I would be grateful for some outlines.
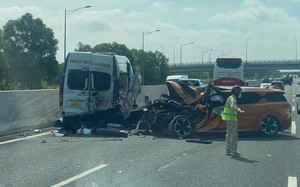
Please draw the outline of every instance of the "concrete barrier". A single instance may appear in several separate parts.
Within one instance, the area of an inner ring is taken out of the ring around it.
[[[26,90],[22,91],[0,91],[0,101],[1,105],[0,110],[0,135],[14,133],[30,129],[39,128],[50,126],[50,124],[55,118],[59,116],[58,94],[58,90]]]
[[[54,89],[52,90],[32,90],[10,91],[0,91],[0,101],[1,105],[0,110],[0,136],[24,131],[31,129],[34,129],[52,126],[55,119],[60,117],[59,108],[59,99],[58,90]],[[145,95],[149,95],[152,100],[158,99],[162,93],[168,93],[167,87],[164,85],[154,85],[150,86],[142,86],[141,90],[141,94],[137,97],[137,103],[140,107],[145,105],[144,100]]]

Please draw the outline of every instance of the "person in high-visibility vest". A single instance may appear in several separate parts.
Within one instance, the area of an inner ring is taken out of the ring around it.
[[[221,116],[223,121],[225,121],[227,129],[226,140],[226,155],[237,156],[241,155],[237,152],[238,135],[237,128],[237,120],[238,122],[237,116],[237,112],[244,112],[237,105],[237,98],[240,98],[243,91],[243,89],[239,86],[234,86],[231,90],[231,94],[226,101],[223,112]]]

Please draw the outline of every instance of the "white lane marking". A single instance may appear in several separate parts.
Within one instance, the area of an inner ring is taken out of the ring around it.
[[[295,109],[295,106],[292,106],[292,110],[294,113]]]
[[[107,166],[109,165],[107,164],[100,164],[100,165],[93,168],[82,173],[68,179],[52,186],[50,187],[60,187],[68,184],[85,176],[90,174]]]
[[[2,145],[15,142],[28,139],[35,138],[37,137],[46,135],[52,133],[50,132],[44,132],[46,133],[41,133],[36,135],[25,137],[26,138],[21,138],[10,140],[4,142],[0,142],[0,145]]]
[[[292,99],[292,102],[295,102],[295,99]]]
[[[288,179],[288,187],[297,187],[297,177],[293,177],[289,176]]]
[[[292,122],[291,128],[292,126],[291,130],[291,134],[296,134],[296,123],[297,122],[293,121]]]

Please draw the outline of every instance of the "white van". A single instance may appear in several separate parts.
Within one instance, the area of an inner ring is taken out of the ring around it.
[[[123,56],[112,54],[106,54],[86,52],[73,52],[69,53],[65,62],[62,77],[59,95],[60,93],[59,101],[64,125],[67,130],[77,130],[80,121],[87,121],[93,123],[93,125],[102,126],[111,122],[119,122],[127,118],[134,107],[136,99],[141,90],[140,82],[138,76],[134,75],[129,59]]]
[[[189,75],[169,75],[171,76],[167,76],[166,81],[172,81],[176,82],[181,79],[189,79],[188,76]]]

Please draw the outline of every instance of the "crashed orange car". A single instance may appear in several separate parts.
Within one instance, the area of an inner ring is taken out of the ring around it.
[[[166,132],[170,135],[180,138],[187,138],[198,132],[205,132],[226,131],[225,122],[221,120],[220,114],[221,114],[227,98],[231,95],[231,87],[219,87],[212,85],[208,85],[203,93],[198,91],[198,90],[183,84],[170,81],[165,83],[168,87],[169,93],[168,95],[164,94],[162,98],[154,102],[148,109],[144,116],[143,120],[147,123],[150,128]],[[278,89],[274,89],[251,87],[244,87],[244,92],[242,93],[242,97],[237,100],[238,106],[246,113],[238,113],[238,131],[256,132],[268,136],[272,136],[291,127],[291,107],[284,95],[284,91]]]

